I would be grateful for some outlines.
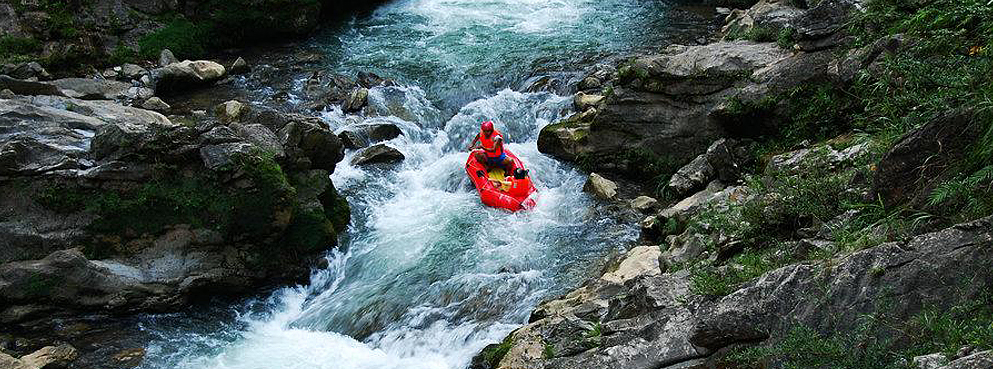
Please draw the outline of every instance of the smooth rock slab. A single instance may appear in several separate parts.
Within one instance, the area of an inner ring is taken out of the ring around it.
[[[217,81],[224,77],[226,73],[225,67],[215,62],[205,60],[191,61],[187,60],[182,62],[170,64],[164,67],[152,70],[150,73],[154,82],[156,94],[161,95],[171,94],[207,85]]]
[[[66,78],[52,81],[51,83],[59,88],[67,96],[87,100],[115,100],[129,97],[129,90],[133,86],[128,83],[104,79],[78,78]]]

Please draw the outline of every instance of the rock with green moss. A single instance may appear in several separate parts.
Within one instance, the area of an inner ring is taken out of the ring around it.
[[[650,174],[636,169],[644,165],[640,156],[651,157],[653,161],[666,161],[678,165],[683,164],[704,151],[714,140],[730,135],[723,122],[711,112],[742,85],[752,83],[748,78],[755,71],[786,59],[790,55],[776,46],[741,42],[722,42],[703,46],[673,46],[664,50],[661,54],[637,58],[619,67],[610,92],[600,107],[569,118],[559,123],[545,127],[539,135],[539,150],[560,158],[573,161],[586,160],[590,170],[614,171],[633,177],[656,176],[665,171]],[[635,151],[641,151],[646,155],[628,155]]]
[[[344,230],[349,220],[349,205],[335,190],[328,176],[344,150],[336,136],[325,126],[304,117],[269,111],[257,121],[223,123],[205,120],[194,126],[175,124],[158,113],[120,106],[113,102],[46,96],[14,98],[0,103],[0,127],[12,137],[2,144],[0,198],[4,212],[0,218],[0,284],[10,289],[0,288],[0,311],[5,323],[14,323],[43,314],[70,315],[88,311],[133,312],[175,310],[202,296],[247,292],[266,285],[303,281],[322,254],[337,245],[338,233]]]

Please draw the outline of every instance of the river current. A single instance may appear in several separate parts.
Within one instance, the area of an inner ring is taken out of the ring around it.
[[[141,319],[139,328],[151,336],[143,368],[301,368],[364,369],[408,368],[465,369],[474,354],[527,322],[530,311],[544,300],[566,292],[597,272],[606,256],[629,247],[637,236],[637,228],[597,206],[581,189],[586,176],[573,167],[538,152],[536,142],[539,129],[571,113],[571,97],[545,92],[521,92],[523,84],[537,72],[573,72],[613,55],[637,52],[664,45],[672,26],[667,3],[639,0],[401,0],[315,36],[311,42],[328,53],[328,70],[355,75],[356,71],[370,71],[397,80],[398,86],[372,88],[368,104],[382,116],[361,119],[332,108],[321,116],[337,132],[352,125],[386,122],[398,125],[404,134],[387,142],[407,157],[401,164],[387,167],[353,167],[348,163],[355,152],[348,152],[331,177],[352,208],[352,223],[340,239],[340,248],[328,252],[329,267],[313,271],[308,285],[281,288],[231,306],[213,306],[182,314],[151,315]],[[530,168],[541,195],[535,210],[512,213],[482,206],[464,171],[465,147],[483,120],[493,120],[509,137],[509,146]]]

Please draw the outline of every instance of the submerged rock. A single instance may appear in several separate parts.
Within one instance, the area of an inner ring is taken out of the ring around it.
[[[344,103],[342,107],[344,111],[349,112],[356,112],[361,110],[367,103],[369,92],[368,88],[358,88],[352,92]]]
[[[233,63],[229,69],[231,74],[237,75],[241,74],[245,74],[251,71],[250,67],[245,59],[239,56]]]
[[[339,137],[347,149],[356,149],[366,147],[371,144],[395,138],[403,134],[399,127],[391,123],[374,123],[370,124],[363,124],[349,127],[339,133]]]

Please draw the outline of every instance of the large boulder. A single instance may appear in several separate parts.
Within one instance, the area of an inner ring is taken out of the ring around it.
[[[982,133],[982,125],[971,111],[951,112],[907,133],[890,148],[877,165],[873,180],[873,190],[888,206],[908,203],[918,206],[924,205],[932,190],[945,178],[944,174],[963,160]]]
[[[347,112],[356,112],[361,110],[367,103],[369,95],[369,88],[358,88],[352,91],[352,92],[342,105],[342,109]]]
[[[731,39],[757,32],[772,32],[777,33],[781,30],[791,28],[795,20],[804,14],[803,10],[794,6],[794,2],[787,0],[762,0],[746,10],[735,9],[729,14],[721,31],[725,40]]]
[[[348,222],[348,207],[329,181],[330,171],[343,156],[343,148],[335,135],[317,118],[266,111],[253,112],[241,122],[223,123],[207,120],[195,125],[178,125],[156,112],[122,106],[112,101],[94,101],[52,96],[37,96],[0,100],[0,186],[0,209],[4,209],[0,222],[0,318],[5,326],[42,318],[71,317],[79,314],[177,310],[190,301],[212,295],[242,293],[271,284],[303,281],[325,250],[336,245],[337,235]]]
[[[884,310],[887,318],[903,323],[927,306],[939,308],[978,298],[993,282],[988,278],[970,279],[988,267],[993,259],[993,252],[984,246],[993,242],[993,218],[987,218],[912,238],[908,243],[889,243],[854,253],[837,261],[833,266],[800,264],[784,267],[768,273],[736,292],[723,298],[712,307],[700,312],[701,321],[694,329],[693,344],[714,349],[741,342],[783,335],[799,323],[818,331],[847,332],[858,329],[861,317],[879,310],[878,299],[899,294],[900,299],[890,299]],[[814,299],[806,298],[815,286],[820,286],[823,296]],[[954,282],[970,280],[966,284]]]
[[[861,11],[865,7],[866,0],[824,0],[817,3],[817,5],[804,12],[801,16],[796,18],[792,23],[800,49],[806,51],[815,51],[833,47],[839,44],[845,36],[845,29],[851,16]]]
[[[404,160],[404,155],[396,149],[384,144],[378,144],[365,149],[364,149],[355,156],[351,161],[351,165],[365,165],[383,163],[395,163]]]
[[[157,95],[170,95],[175,93],[201,87],[215,82],[226,76],[226,70],[223,65],[212,61],[202,60],[193,61],[188,60],[171,64],[149,71],[155,87],[155,91]]]
[[[750,166],[752,159],[749,145],[743,144],[731,139],[719,139],[709,146],[707,151],[679,169],[673,174],[665,188],[666,194],[677,198],[681,198],[704,188],[712,181],[717,180],[724,183],[732,183]]]
[[[167,49],[163,49],[160,53],[159,60],[159,67],[165,67],[175,63],[179,63],[179,61],[171,50]]]
[[[237,121],[249,111],[249,107],[245,104],[236,100],[231,100],[215,106],[215,115],[223,122],[228,122]]]
[[[336,164],[344,158],[344,146],[341,141],[319,118],[291,115],[293,120],[284,125],[277,133],[284,146],[287,147],[289,156],[298,157],[295,167],[304,168],[325,169],[333,172]]]
[[[81,170],[95,166],[88,156],[94,136],[100,131],[110,126],[116,126],[132,132],[176,126],[161,114],[140,109],[125,107],[109,101],[89,101],[50,96],[36,96],[0,101],[0,125],[3,129],[0,135],[0,173],[8,175],[33,175],[59,170]]]
[[[841,168],[851,168],[859,164],[863,164],[868,161],[872,153],[871,149],[871,143],[867,141],[856,142],[845,148],[836,148],[829,144],[822,144],[796,150],[773,156],[769,160],[764,170],[766,175],[800,175],[814,171],[831,171]]]
[[[774,45],[736,41],[697,46],[671,46],[658,55],[638,58],[619,69],[618,75],[601,108],[578,114],[562,122],[544,127],[539,136],[539,151],[567,160],[587,162],[594,170],[618,172],[632,176],[656,175],[666,170],[659,168],[655,174],[642,171],[651,162],[657,167],[685,163],[702,153],[717,139],[729,135],[724,123],[713,111],[738,91],[735,86],[752,82],[748,79],[755,71],[786,60],[790,54]]]

